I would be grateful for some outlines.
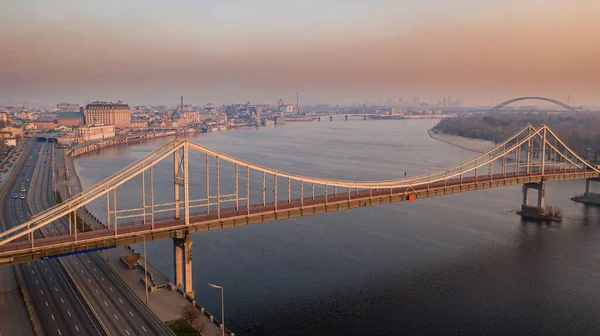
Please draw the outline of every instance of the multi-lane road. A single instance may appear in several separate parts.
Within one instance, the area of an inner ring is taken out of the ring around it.
[[[35,312],[40,329],[45,335],[99,335],[103,334],[99,324],[92,316],[90,311],[76,291],[73,285],[67,278],[57,259],[17,265],[23,277],[25,288],[31,299],[32,308]],[[14,170],[16,175],[2,203],[3,210],[2,214],[4,223],[7,228],[13,227],[29,219],[30,215],[27,199],[28,193],[39,193],[35,189],[31,190],[30,185],[41,151],[45,150],[44,144],[36,142],[32,146],[30,152],[23,154],[27,156],[25,161],[19,170]],[[11,307],[1,307],[6,310]],[[26,189],[23,193],[22,188]],[[21,195],[25,196],[22,200]]]
[[[168,335],[172,333],[138,298],[122,281],[97,253],[89,253],[24,264],[20,265],[41,328],[46,335],[95,335],[99,334],[122,335]],[[27,220],[31,214],[36,214],[55,204],[55,200],[52,188],[53,179],[52,166],[54,152],[51,143],[34,143],[28,158],[29,166],[25,165],[21,168],[3,202],[3,214],[6,225],[12,227]],[[48,234],[57,231],[69,231],[69,221],[65,218],[61,218],[42,230],[38,235]],[[22,187],[27,190],[21,193]]]
[[[97,315],[106,331],[112,335],[160,335],[171,334],[171,330],[162,323],[126,285],[97,253],[79,254],[61,258],[64,266],[67,271],[73,278]],[[52,170],[53,152],[51,147],[48,151],[43,151],[35,184],[36,193],[31,201],[31,209],[34,214],[56,204],[52,189]],[[48,227],[50,232],[59,231],[69,231],[69,221],[65,218],[61,218]],[[71,195],[62,195],[66,198]]]

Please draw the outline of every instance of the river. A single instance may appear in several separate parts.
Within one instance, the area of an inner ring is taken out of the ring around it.
[[[220,318],[220,292],[207,286],[208,281],[225,287],[225,323],[239,335],[389,335],[410,334],[433,335],[476,334],[499,335],[600,334],[600,262],[600,212],[598,207],[587,207],[569,200],[584,191],[584,181],[548,182],[545,203],[561,206],[565,220],[560,224],[547,225],[524,222],[514,213],[520,206],[522,195],[519,186],[484,190],[420,200],[413,203],[396,203],[305,217],[193,235],[194,288],[198,302]],[[437,122],[432,120],[385,121],[370,120],[332,121],[289,124],[283,126],[200,134],[192,140],[219,151],[259,164],[306,175],[349,180],[392,179],[437,170],[474,157],[477,153],[429,138],[427,130]],[[83,185],[88,187],[166,143],[170,139],[160,139],[149,143],[105,149],[95,155],[79,157],[75,163]],[[148,243],[149,260],[171,278],[173,273],[171,240]],[[169,182],[172,166],[155,169],[157,189],[172,188]],[[101,208],[92,206],[90,210],[101,213]]]

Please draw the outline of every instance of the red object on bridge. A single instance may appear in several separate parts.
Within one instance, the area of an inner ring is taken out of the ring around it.
[[[412,202],[410,203],[414,202],[415,198],[415,194],[411,194],[413,193],[409,194],[409,202]]]

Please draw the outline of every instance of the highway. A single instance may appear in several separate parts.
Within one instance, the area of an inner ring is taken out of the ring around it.
[[[84,254],[73,255],[60,258],[66,271],[70,274],[79,287],[106,331],[112,335],[172,335],[171,330],[151,312],[114,272],[96,252]],[[33,183],[36,191],[30,201],[31,211],[35,214],[56,204],[52,190],[53,178],[52,169],[53,155],[52,144],[47,144],[48,150],[42,151],[42,156],[38,163],[38,172]],[[47,227],[45,234],[69,230],[69,221],[65,218],[61,218]]]
[[[89,310],[66,277],[62,268],[55,259],[22,264],[17,266],[21,272],[39,322],[40,327],[45,335],[102,335],[101,330],[97,322],[91,315]],[[2,201],[2,214],[5,225],[9,228],[17,225],[29,219],[30,217],[27,199],[20,199],[21,194],[25,196],[31,192],[28,180],[32,179],[32,174],[38,160],[39,152],[44,149],[44,143],[35,142],[32,147],[25,162],[29,162],[31,166],[27,167],[25,163],[19,170],[15,170],[15,177],[6,196]],[[21,192],[21,188],[25,188],[26,192]],[[17,194],[17,198],[13,198],[13,194]]]

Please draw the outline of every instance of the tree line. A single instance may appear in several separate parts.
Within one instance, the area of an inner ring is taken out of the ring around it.
[[[491,114],[487,113],[464,115],[454,118],[442,119],[433,129],[438,132],[470,138],[489,140],[497,143],[507,139],[529,123],[535,126],[546,124],[573,150],[588,161],[594,164],[600,163],[600,114],[591,112],[539,113],[535,112],[525,113],[497,113]]]

